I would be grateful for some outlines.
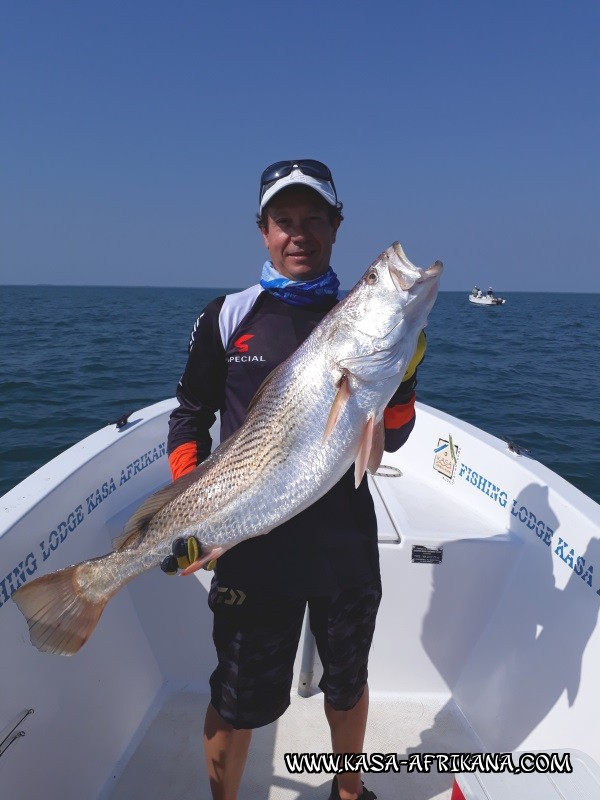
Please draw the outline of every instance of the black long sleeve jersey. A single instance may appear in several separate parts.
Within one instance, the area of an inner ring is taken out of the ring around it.
[[[192,451],[193,466],[208,457],[212,445],[209,430],[220,412],[222,442],[243,424],[251,399],[265,378],[303,342],[329,310],[315,310],[308,307],[289,305],[256,285],[242,292],[218,298],[210,303],[197,320],[191,335],[188,360],[177,390],[178,407],[173,411],[169,422],[168,451],[172,466],[179,453]],[[329,492],[313,505],[267,535],[242,542],[223,555],[217,562],[217,576],[221,585],[273,595],[332,596],[345,589],[379,579],[376,516],[366,477],[355,490],[352,467]],[[396,449],[408,435],[414,423],[414,411],[411,418],[391,434],[397,438],[388,449]],[[413,375],[411,380],[403,383],[394,399],[397,404],[413,398],[416,379]]]

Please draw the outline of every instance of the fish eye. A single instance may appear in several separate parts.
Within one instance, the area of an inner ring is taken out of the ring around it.
[[[366,277],[368,283],[373,284],[375,284],[378,280],[378,276],[377,272],[373,270],[368,273]]]

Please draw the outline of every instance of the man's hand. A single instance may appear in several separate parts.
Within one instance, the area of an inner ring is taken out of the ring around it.
[[[176,575],[179,570],[184,570],[190,566],[201,558],[201,546],[199,540],[194,536],[190,536],[185,538],[181,537],[174,540],[172,544],[172,554],[166,557],[161,563],[161,569],[168,575]],[[213,570],[216,563],[216,559],[212,559],[203,568],[207,570]]]

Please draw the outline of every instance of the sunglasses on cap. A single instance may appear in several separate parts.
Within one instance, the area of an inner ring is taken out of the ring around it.
[[[330,169],[323,163],[317,160],[309,159],[302,159],[298,160],[279,161],[272,164],[263,171],[260,181],[259,204],[260,206],[265,191],[278,180],[291,174],[293,170],[297,169],[303,174],[330,183],[337,201],[337,193]]]

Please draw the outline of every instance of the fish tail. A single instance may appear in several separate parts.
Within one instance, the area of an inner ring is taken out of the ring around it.
[[[32,644],[41,651],[66,656],[75,654],[87,640],[93,631],[111,594],[92,600],[82,596],[78,576],[85,565],[72,566],[42,577],[24,585],[13,594],[12,598],[27,620]]]

